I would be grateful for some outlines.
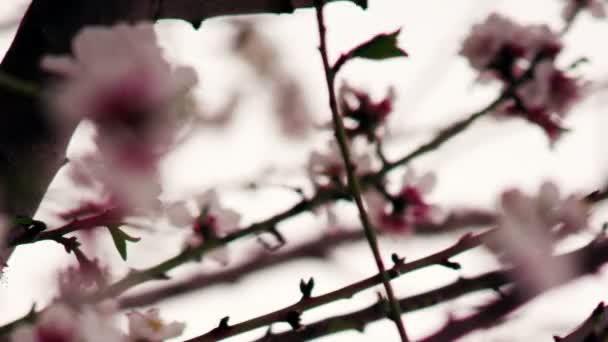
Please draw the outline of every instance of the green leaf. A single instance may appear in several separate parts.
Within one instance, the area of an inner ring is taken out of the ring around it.
[[[127,241],[132,242],[139,242],[140,238],[130,236],[122,230],[120,229],[120,225],[108,225],[107,227],[111,235],[118,252],[123,260],[127,261]]]
[[[398,43],[397,38],[400,33],[400,29],[390,33],[379,34],[368,41],[360,45],[347,54],[353,58],[356,57],[375,60],[379,60],[398,57],[406,57],[408,56],[407,52],[398,47]]]

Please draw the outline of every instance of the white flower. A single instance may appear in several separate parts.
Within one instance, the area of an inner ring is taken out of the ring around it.
[[[11,342],[35,342],[50,341],[73,342],[103,342],[108,341],[123,342],[127,342],[126,336],[117,328],[112,317],[116,310],[107,310],[108,304],[103,302],[96,306],[83,306],[77,311],[73,308],[62,303],[56,303],[52,304],[41,313],[35,324],[24,324],[17,327],[11,335]]]
[[[589,10],[592,16],[596,18],[606,18],[606,11],[604,3],[600,0],[566,0],[567,3],[563,10],[562,15],[563,19],[567,21],[571,20],[574,16],[577,11],[585,9]]]
[[[50,93],[50,101],[54,111],[63,116],[69,124],[82,119],[89,119],[95,123],[97,130],[96,140],[103,155],[113,163],[136,170],[154,167],[160,158],[167,150],[172,140],[174,128],[180,114],[175,112],[188,91],[197,81],[195,71],[186,67],[172,68],[163,57],[152,24],[142,23],[134,26],[120,24],[113,27],[87,27],[76,35],[72,48],[74,56],[45,56],[41,63],[43,69],[63,77]]]
[[[379,229],[394,233],[409,233],[418,224],[427,222],[440,223],[445,220],[446,214],[437,206],[428,204],[425,199],[424,196],[431,192],[435,185],[436,181],[436,177],[434,173],[428,172],[418,178],[412,168],[408,168],[403,178],[400,190],[395,196],[387,192],[383,194],[375,190],[368,191],[365,195],[371,218],[375,226]]]
[[[559,35],[554,32],[546,25],[532,25],[524,26],[514,22],[494,12],[482,23],[474,25],[468,37],[464,40],[462,48],[459,53],[463,57],[467,58],[471,67],[482,73],[482,79],[491,71],[490,75],[506,80],[513,80],[521,76],[521,61],[530,62],[537,54],[542,52],[545,57],[552,57],[561,51],[562,46]]]
[[[335,181],[343,182],[346,178],[346,172],[342,155],[339,146],[335,140],[331,140],[328,144],[328,149],[324,152],[313,151],[310,155],[307,167],[308,174],[314,186],[326,186]],[[358,148],[361,145],[351,144],[350,152],[352,161],[355,166],[355,174],[362,175],[372,171],[372,160],[369,154]]]
[[[196,214],[192,214],[185,201],[176,202],[165,206],[165,213],[170,223],[178,227],[189,227],[191,231],[186,240],[186,245],[190,247],[198,247],[208,239],[220,238],[237,230],[240,222],[241,216],[238,212],[223,206],[220,202],[217,192],[212,189],[195,196],[196,210]],[[219,247],[210,252],[209,256],[213,259],[223,264],[228,264],[228,253],[226,247]]]
[[[500,254],[507,260],[519,266],[522,271],[517,274],[521,282],[528,288],[534,290],[539,290],[560,282],[570,274],[573,266],[563,262],[557,263],[551,257],[553,250],[553,243],[559,236],[586,228],[589,208],[582,199],[572,196],[561,199],[557,186],[550,182],[545,182],[541,187],[537,196],[533,197],[525,194],[518,190],[510,190],[503,193],[499,206],[499,226],[496,238],[489,241],[489,246]]]
[[[121,209],[124,215],[135,215],[143,212],[150,213],[157,209],[158,200],[161,190],[159,173],[155,168],[138,170],[125,167],[103,158],[97,153],[88,153],[70,159],[68,175],[76,186],[89,190],[93,198],[100,207]]]
[[[133,311],[127,314],[129,330],[129,336],[131,341],[144,342],[158,342],[181,335],[185,327],[185,324],[177,322],[165,323],[160,317],[158,309],[152,308],[142,313],[135,311]]]

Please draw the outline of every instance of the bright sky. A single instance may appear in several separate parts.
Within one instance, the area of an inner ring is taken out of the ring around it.
[[[412,133],[390,145],[389,154],[396,156],[409,151],[434,130],[481,107],[493,97],[494,90],[472,83],[475,76],[456,54],[472,23],[482,20],[490,11],[499,11],[525,22],[547,22],[556,29],[559,25],[560,0],[409,1],[397,0],[372,0],[366,13],[348,3],[332,4],[328,11],[329,41],[332,58],[373,35],[402,27],[401,46],[411,54],[410,59],[383,63],[354,62],[341,72],[341,78],[379,94],[392,84],[399,92],[392,124],[395,130]],[[555,179],[566,192],[574,190],[588,191],[603,183],[608,167],[608,159],[603,148],[608,141],[604,130],[608,123],[603,108],[606,104],[605,93],[590,97],[573,112],[567,123],[573,130],[551,151],[543,134],[536,128],[519,121],[497,121],[489,119],[476,124],[469,132],[449,143],[438,153],[421,159],[413,165],[419,169],[436,171],[440,181],[432,199],[447,205],[469,203],[491,208],[500,189],[516,185],[533,191],[545,179]],[[188,322],[187,336],[191,336],[214,327],[221,317],[228,315],[236,322],[285,306],[297,299],[299,279],[315,276],[317,293],[328,291],[374,273],[374,265],[365,245],[357,245],[338,250],[329,263],[302,261],[265,271],[233,285],[209,289],[191,296],[170,301],[162,307],[167,318]],[[238,110],[238,120],[228,131],[219,133],[208,131],[187,144],[167,164],[166,179],[172,193],[178,194],[194,187],[206,187],[247,177],[270,165],[286,166],[303,165],[311,145],[287,143],[271,129],[265,111],[271,95],[257,97],[258,89],[244,89],[252,98]],[[222,51],[231,28],[222,20],[209,20],[197,32],[183,22],[166,21],[157,26],[171,59],[196,66],[202,81],[198,94],[201,102],[213,107],[224,101],[226,92],[244,82],[242,69]],[[463,341],[522,341],[547,340],[572,328],[602,300],[606,300],[605,287],[608,282],[605,275],[584,280],[549,294],[516,314],[518,320],[486,333],[473,335]],[[311,10],[302,10],[293,15],[266,16],[261,28],[279,47],[283,62],[302,84],[313,110],[320,117],[328,118],[314,19]],[[48,301],[48,287],[64,257],[61,249],[51,244],[18,249],[0,292],[0,323],[26,312],[32,301]],[[588,56],[592,63],[581,68],[587,78],[601,82],[608,80],[608,51],[602,44],[608,34],[608,21],[596,21],[585,14],[566,38],[566,51],[560,63],[566,64],[581,56]],[[243,211],[247,222],[267,217],[296,200],[282,191],[263,191],[258,195],[229,193],[229,202]],[[480,299],[476,297],[453,301],[446,305],[404,316],[404,321],[412,336],[421,337],[442,324],[450,312],[463,313]],[[455,272],[432,268],[395,281],[396,292],[402,296],[439,286],[458,277]],[[146,239],[131,250],[130,266],[144,266],[173,254],[180,244],[172,246],[165,241],[177,240],[165,230],[160,240]],[[428,254],[454,240],[456,236],[451,237],[381,241],[386,255],[396,251],[410,259]],[[369,326],[365,334],[347,333],[326,338],[321,341],[397,341],[394,328],[386,321]],[[320,308],[304,315],[305,322],[369,305],[375,298],[374,291],[367,291],[350,300]],[[493,264],[483,253],[473,253],[456,259],[464,264],[464,275],[471,275]],[[288,237],[297,239],[305,231],[317,227],[311,217],[302,217],[282,226]],[[0,23],[9,22],[24,11],[23,0],[2,0],[0,4]],[[8,48],[14,29],[0,31],[0,56]],[[121,263],[112,249],[100,253],[117,265]],[[257,331],[229,341],[246,341],[264,333]],[[598,211],[595,221],[606,219],[606,212]],[[155,255],[137,254],[146,248],[153,249]],[[55,196],[63,189],[57,184],[50,195]],[[214,269],[213,263],[203,263],[203,267]]]

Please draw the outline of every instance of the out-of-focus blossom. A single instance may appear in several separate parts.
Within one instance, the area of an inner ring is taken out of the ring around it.
[[[310,112],[309,104],[305,100],[301,87],[293,77],[284,75],[276,78],[274,86],[275,111],[282,133],[291,138],[302,138],[306,137],[313,127],[313,123],[312,116]]]
[[[400,190],[396,195],[392,195],[385,190],[381,193],[376,190],[370,190],[365,195],[370,216],[374,224],[378,229],[392,233],[410,233],[417,224],[432,222],[433,223],[441,223],[445,218],[445,213],[437,206],[428,204],[424,198],[425,195],[432,191],[436,182],[436,178],[434,174],[429,172],[419,177],[417,177],[413,169],[409,168],[406,172],[401,185]]]
[[[112,167],[106,178],[115,178],[114,183],[143,185],[141,179],[155,174],[158,161],[169,149],[177,123],[184,114],[179,112],[188,92],[197,80],[193,70],[185,67],[172,68],[163,57],[152,24],[143,23],[133,26],[121,24],[112,27],[88,27],[79,32],[73,42],[72,50],[74,56],[48,56],[42,59],[42,68],[61,77],[49,94],[49,100],[55,113],[63,120],[73,123],[85,118],[92,121],[96,128],[96,141],[103,160]],[[140,193],[142,189],[135,191],[131,185],[125,193]]]
[[[533,78],[518,88],[518,95],[526,109],[533,112],[540,111],[551,113],[556,113],[562,116],[566,114],[576,102],[577,102],[583,97],[585,84],[578,79],[567,75],[566,73],[556,67],[552,61],[545,61],[538,64],[535,69]]]
[[[538,64],[535,69],[532,79],[526,82],[517,89],[517,96],[519,101],[508,104],[503,112],[512,115],[521,116],[529,121],[539,125],[546,133],[553,142],[566,130],[561,124],[564,118],[574,105],[583,98],[586,92],[587,84],[579,79],[568,75],[563,71],[557,68],[551,60],[547,60]]]
[[[308,174],[312,182],[315,187],[324,187],[333,184],[344,184],[347,175],[342,155],[336,141],[332,140],[328,144],[327,150],[323,152],[313,151],[310,155],[307,167]],[[363,175],[372,171],[372,158],[358,144],[351,144],[350,151],[351,159],[354,165],[356,175]]]
[[[188,208],[186,202],[177,202],[167,206],[165,210],[167,217],[172,224],[179,227],[190,227],[192,231],[187,238],[186,243],[189,247],[198,247],[207,240],[220,238],[237,230],[241,217],[239,213],[222,205],[215,190],[209,190],[195,197],[197,210],[194,216]],[[209,256],[223,264],[227,263],[228,257],[226,248],[221,247],[211,252]]]
[[[160,317],[158,308],[151,308],[142,313],[141,312],[133,311],[127,314],[128,318],[129,335],[130,341],[137,342],[158,342],[181,335],[185,327],[185,324],[178,322],[165,323]]]
[[[11,342],[18,342],[99,342],[106,341],[127,342],[125,335],[120,332],[113,324],[108,314],[98,310],[98,308],[89,306],[82,308],[78,311],[73,308],[62,303],[55,303],[43,311],[40,315],[35,324],[24,324],[17,327],[13,332],[11,336]]]
[[[92,197],[90,201],[83,202],[83,206],[92,210],[96,209],[100,212],[111,209],[124,216],[131,215],[139,215],[147,213],[153,213],[159,206],[158,196],[161,192],[159,172],[155,169],[143,170],[133,170],[107,160],[97,153],[87,153],[69,160],[68,175],[75,185],[90,192]]]
[[[569,21],[573,19],[576,13],[581,10],[588,10],[594,18],[606,18],[606,10],[605,5],[602,0],[564,0],[567,2],[563,10],[562,14],[563,20]]]
[[[516,275],[525,286],[532,290],[539,290],[560,282],[568,276],[572,270],[573,265],[555,262],[551,257],[553,250],[553,243],[557,238],[586,228],[589,214],[589,206],[580,198],[574,195],[562,199],[556,185],[548,182],[542,185],[537,196],[529,196],[516,189],[507,191],[502,194],[499,206],[499,226],[496,237],[489,241],[488,245],[508,262],[520,266],[523,271]]]
[[[385,123],[388,116],[392,111],[395,98],[395,92],[393,88],[389,88],[388,92],[384,99],[378,102],[374,102],[367,93],[363,92],[344,84],[340,89],[339,96],[341,113],[348,121],[344,123],[347,125],[347,133],[351,136],[362,134],[366,136],[370,141],[376,139],[377,130]]]
[[[483,23],[474,25],[470,34],[464,41],[459,54],[468,59],[470,65],[484,76],[489,73],[495,75],[504,80],[512,80],[518,77],[521,72],[520,62],[529,61],[540,53],[547,57],[553,57],[561,50],[562,46],[558,35],[545,25],[532,25],[524,26],[493,12]]]
[[[59,296],[61,300],[68,302],[74,301],[78,302],[82,297],[95,292],[103,288],[108,285],[109,275],[109,270],[99,265],[99,260],[96,259],[92,260],[81,260],[77,266],[70,266],[59,274],[58,280],[59,288]]]

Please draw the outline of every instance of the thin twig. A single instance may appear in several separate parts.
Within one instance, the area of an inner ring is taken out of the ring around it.
[[[497,291],[503,286],[509,284],[515,278],[511,275],[522,271],[516,268],[494,271],[472,278],[461,278],[450,284],[424,293],[401,299],[399,303],[404,312],[409,312],[429,307],[461,296],[472,292],[486,289]],[[342,315],[327,318],[304,326],[298,330],[267,335],[255,341],[262,342],[287,341],[296,342],[305,341],[349,330],[355,330],[362,331],[367,324],[387,317],[386,310],[381,302],[358,311]],[[435,342],[452,341],[478,328],[490,326],[498,322],[507,314],[542,293],[520,295],[512,290],[508,296],[500,292],[501,298],[486,306],[471,316],[458,320],[452,320],[437,333],[425,339],[424,342]],[[608,240],[604,236],[582,248],[553,258],[568,260],[583,260],[581,268],[568,279],[571,280],[587,274],[596,272],[598,268],[608,261]]]
[[[366,238],[362,230],[345,229],[329,234],[325,234],[315,239],[283,252],[273,253],[266,251],[259,252],[243,264],[211,274],[207,273],[202,273],[162,286],[124,297],[119,299],[119,304],[123,308],[152,305],[169,298],[182,295],[208,287],[224,283],[232,283],[256,272],[301,258],[325,258],[335,249],[341,245],[360,241]],[[427,223],[416,226],[414,231],[416,235],[423,235],[440,234],[466,228],[490,226],[496,222],[495,214],[478,210],[458,210],[451,213],[444,223],[439,224]]]
[[[362,198],[362,191],[357,177],[355,174],[354,166],[349,149],[349,142],[346,134],[342,117],[339,113],[335,91],[335,74],[329,62],[328,51],[326,39],[326,30],[324,18],[324,0],[316,0],[315,4],[320,43],[320,53],[322,58],[326,81],[328,89],[329,101],[334,127],[334,133],[339,146],[347,176],[350,195],[352,196],[356,204],[364,231],[382,280],[390,305],[392,314],[392,318],[398,330],[402,342],[408,342],[409,340],[403,323],[401,317],[400,308],[395,298],[395,295],[381,255],[375,231],[371,223],[365,208]]]

